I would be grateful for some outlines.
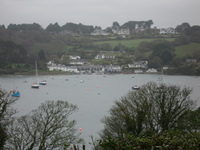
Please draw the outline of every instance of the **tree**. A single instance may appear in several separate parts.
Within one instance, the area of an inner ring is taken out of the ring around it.
[[[163,83],[160,85],[154,82],[149,82],[141,87],[139,91],[132,91],[128,92],[125,96],[121,97],[119,101],[115,101],[115,105],[110,108],[109,112],[109,116],[103,118],[101,123],[104,123],[104,128],[101,132],[100,135],[102,139],[106,139],[108,137],[115,139],[122,139],[126,138],[130,133],[137,137],[143,134],[161,133],[170,129],[179,129],[183,116],[189,111],[193,109],[195,104],[193,100],[190,99],[190,95],[193,91],[187,87],[182,88],[178,86],[172,85],[167,85]]]
[[[121,27],[120,26],[119,23],[115,21],[114,23],[113,21],[112,29],[117,30]]]
[[[69,103],[65,101],[47,101],[41,104],[38,108],[34,110],[29,114],[18,118],[9,128],[9,140],[7,144],[7,147],[12,150],[30,150],[34,149],[43,150],[51,150],[59,148],[60,149],[64,149],[67,145],[76,143],[84,142],[79,136],[78,130],[75,128],[76,120],[69,121],[69,116],[74,112],[78,110],[77,106]]]
[[[197,26],[193,26],[189,28],[185,31],[185,34],[190,38],[190,42],[195,42],[200,43],[200,26],[196,25]]]
[[[44,50],[40,50],[38,53],[38,56],[40,60],[45,61],[46,61],[46,58]]]
[[[166,42],[162,42],[162,43],[155,44],[153,47],[153,51],[151,56],[153,57],[157,56],[160,57],[160,58],[163,62],[164,66],[165,65],[169,64],[171,60],[175,57],[174,53],[175,49],[172,47],[170,43]]]
[[[54,24],[52,24],[52,23],[47,26],[45,30],[53,34],[58,34],[61,30],[61,28],[57,22]]]
[[[62,60],[62,64],[65,65],[69,65],[70,63],[70,57],[67,55],[63,55],[61,59]]]
[[[0,89],[0,150],[3,150],[4,149],[4,145],[8,137],[7,133],[7,129],[6,128],[13,120],[14,119],[13,116],[16,112],[17,111],[10,106],[15,103],[17,100],[18,99],[13,97],[12,98],[11,93],[7,92],[4,90]]]
[[[156,56],[154,57],[149,61],[148,66],[150,68],[161,68],[163,64],[163,61],[159,58],[161,57]]]
[[[175,29],[176,31],[180,33],[184,33],[189,27],[190,29],[190,24],[186,22],[185,23],[181,23],[183,24],[177,26]]]

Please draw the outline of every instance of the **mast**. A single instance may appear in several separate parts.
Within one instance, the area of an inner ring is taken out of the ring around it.
[[[38,73],[37,66],[37,62],[35,61],[36,74],[36,75],[37,85],[38,83]]]

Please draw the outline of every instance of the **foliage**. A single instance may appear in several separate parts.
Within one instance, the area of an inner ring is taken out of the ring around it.
[[[46,58],[44,50],[40,50],[38,53],[38,56],[40,60],[46,61]]]
[[[11,41],[0,41],[0,68],[12,68],[12,64],[15,63],[24,63],[27,57],[27,52],[22,45],[18,45]]]
[[[149,21],[129,21],[123,24],[121,28],[124,28],[125,27],[130,29],[131,30],[135,29],[137,25],[140,29],[140,27],[146,28],[150,28],[153,23],[153,21],[151,20],[147,20]]]
[[[139,91],[131,91],[125,96],[121,97],[119,101],[115,101],[115,105],[108,111],[110,115],[102,119],[102,123],[104,123],[104,128],[101,132],[100,135],[102,139],[109,136],[116,139],[124,138],[130,133],[134,134],[135,136],[139,136],[143,133],[158,133],[163,132],[170,129],[178,129],[183,127],[176,123],[182,121],[182,116],[184,116],[186,112],[193,109],[195,103],[190,99],[190,95],[192,91],[191,89],[186,87],[182,88],[174,85],[170,85],[162,84],[160,85],[153,82],[149,82],[141,87]]]
[[[199,150],[200,142],[200,134],[195,132],[191,133],[175,130],[169,130],[162,133],[158,133],[153,135],[150,137],[148,136],[136,137],[132,134],[129,134],[126,138],[118,139],[114,139],[110,137],[109,137],[105,140],[99,142],[100,147],[102,147],[98,149],[107,150],[155,150],[161,150],[159,149],[166,150],[181,150],[185,149],[190,150]]]
[[[185,31],[186,36],[188,36],[189,37],[191,42],[195,42],[200,43],[200,26],[193,26],[189,28]]]
[[[17,24],[11,24],[8,26],[8,30],[20,31],[31,30],[41,30],[42,29],[40,25],[36,23],[32,23],[34,24],[21,24],[15,25]]]
[[[33,110],[30,114],[20,117],[9,127],[9,131],[8,136],[10,137],[7,143],[7,148],[12,150],[28,149],[30,150],[35,148],[41,150],[61,148],[65,148],[65,145],[83,142],[83,140],[78,136],[81,134],[77,134],[78,130],[75,127],[76,121],[74,120],[70,121],[68,117],[78,109],[76,105],[70,104],[65,101],[47,101],[41,104],[37,109]]]
[[[57,24],[59,23],[52,24],[52,23],[48,25],[45,30],[53,34],[57,34],[61,31],[61,27]]]
[[[175,29],[176,31],[180,33],[184,33],[189,27],[190,29],[190,27],[189,23],[185,22],[183,23],[182,24],[177,26]]]
[[[87,26],[80,23],[79,24],[71,23],[67,23],[60,28],[64,31],[65,30],[73,33],[84,34],[89,34],[94,31],[94,27],[92,26]]]
[[[16,110],[12,108],[11,109],[11,105],[13,105],[17,100],[17,98],[11,96],[11,93],[7,92],[4,90],[0,89],[0,150],[3,150],[4,149],[4,145],[6,141],[9,136],[7,134],[7,130],[6,128],[13,120],[14,119],[13,116],[16,112]]]
[[[169,64],[174,57],[175,56],[174,53],[175,50],[174,49],[171,45],[171,44],[167,42],[162,42],[164,43],[159,43],[153,46],[153,51],[151,55],[151,57],[155,57],[157,56],[162,60],[164,65],[165,65]]]

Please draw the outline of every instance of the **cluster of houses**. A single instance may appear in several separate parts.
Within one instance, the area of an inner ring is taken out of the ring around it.
[[[124,69],[125,70],[133,70],[135,74],[136,73],[144,73],[145,70],[145,72],[156,73],[157,71],[158,70],[151,68],[152,69],[148,69],[148,62],[146,61],[141,61],[135,62],[132,64],[128,64],[126,67],[122,68],[121,66],[117,65],[111,65],[113,64],[107,65],[92,65],[87,61],[83,60],[78,56],[70,56],[70,58],[72,61],[70,62],[70,66],[60,65],[62,64],[56,64],[52,61],[48,62],[47,66],[50,71],[56,70],[57,71],[63,71],[73,73],[82,73],[80,74],[89,73],[102,73],[100,74],[109,73],[122,73]],[[100,54],[95,57],[97,59],[102,59],[110,57],[114,58],[115,56],[112,55],[108,56],[104,54]]]
[[[159,34],[177,34],[174,28],[170,27],[168,28],[163,28],[159,29]],[[130,30],[127,28],[122,29],[112,30],[113,33],[120,35],[130,35]],[[93,35],[108,35],[110,34],[105,31],[106,30],[99,29],[95,29],[93,33],[90,34]],[[143,31],[146,29],[142,27],[136,27],[135,30],[139,31]]]
[[[130,30],[128,28],[126,29],[120,29],[114,30],[113,28],[112,32],[116,34],[123,35],[129,35],[130,34]],[[94,32],[91,33],[91,35],[108,35],[110,34],[105,31],[106,30],[99,29],[95,29]]]

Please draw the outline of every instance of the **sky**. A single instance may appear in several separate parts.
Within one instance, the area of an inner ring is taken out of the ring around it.
[[[153,23],[152,27],[163,28],[171,27],[175,28],[176,26],[181,24],[185,22],[189,23],[191,26],[196,25],[200,25],[200,16],[199,18],[200,10],[200,0],[0,0],[0,25],[5,25],[6,27],[10,24],[21,24],[25,23],[28,24],[37,23],[41,25],[44,29],[51,23],[53,24],[57,22],[61,27],[67,23],[71,22],[76,24],[80,23],[85,25],[100,26],[104,29],[112,26],[113,22],[117,21],[121,25],[129,21],[143,21],[152,20],[154,24]]]

